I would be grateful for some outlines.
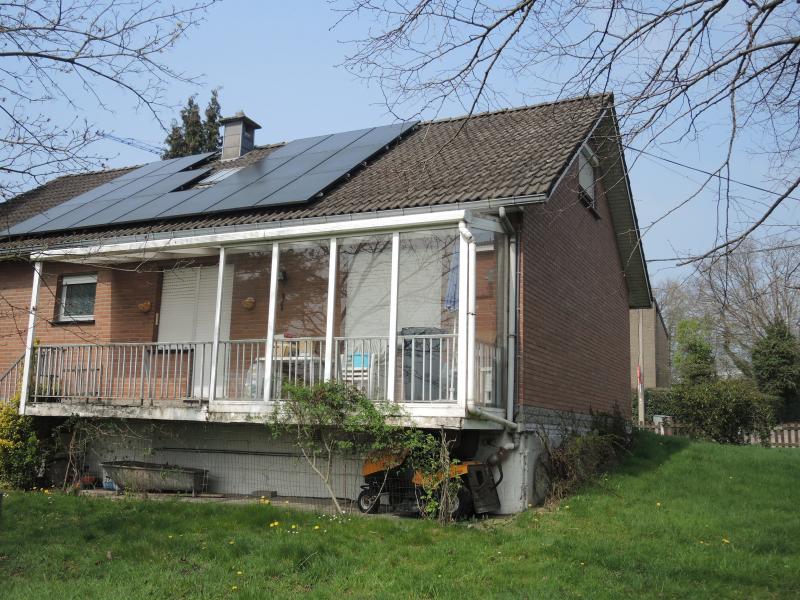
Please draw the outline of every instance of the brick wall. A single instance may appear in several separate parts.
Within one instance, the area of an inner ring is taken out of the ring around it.
[[[33,269],[29,263],[21,261],[9,261],[0,263],[0,376],[20,357],[24,350],[24,342],[28,319],[28,309],[30,301],[30,291]]]
[[[577,169],[574,165],[567,173],[547,203],[526,208],[520,223],[520,285],[519,396],[522,403],[544,408],[585,414],[590,411],[611,411],[616,404],[627,416],[630,412],[628,296],[608,207],[600,182],[596,193],[598,218],[578,200]]]

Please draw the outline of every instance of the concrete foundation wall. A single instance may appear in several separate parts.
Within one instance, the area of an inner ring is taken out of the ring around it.
[[[132,460],[208,469],[208,493],[259,495],[275,491],[279,496],[327,499],[328,494],[321,480],[288,439],[275,439],[262,424],[215,424],[128,420],[124,422],[115,422],[119,432],[92,444],[87,460],[88,472],[101,478],[105,475],[101,463],[108,461]],[[517,436],[518,448],[507,453],[502,463],[503,479],[498,488],[502,514],[514,514],[541,502],[546,491],[535,483],[541,480],[541,454],[544,448],[539,432],[530,431]],[[332,485],[339,498],[356,499],[363,481],[360,458],[335,460],[333,467]],[[511,434],[495,431],[480,432],[475,459],[484,460],[501,446],[515,441]]]
[[[259,495],[271,490],[281,496],[328,499],[329,495],[320,478],[288,440],[275,439],[263,424],[219,424],[152,422],[127,422],[121,426],[120,432],[92,445],[88,463],[89,472],[98,476],[105,475],[100,463],[105,461],[134,460],[156,463],[165,463],[208,470],[208,493]],[[338,497],[352,499],[357,497],[361,480],[361,460],[338,459],[333,466],[332,486]]]

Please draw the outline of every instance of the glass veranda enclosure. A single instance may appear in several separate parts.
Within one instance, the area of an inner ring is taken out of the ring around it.
[[[483,406],[504,406],[508,299],[508,242],[500,227],[487,231],[454,225],[436,229],[400,231],[222,246],[202,260],[185,260],[159,266],[160,292],[157,329],[151,338],[64,345],[41,343],[32,350],[31,370],[35,380],[30,401],[88,401],[143,405],[171,402],[268,402],[282,399],[287,384],[313,384],[331,379],[359,387],[371,400],[418,404],[451,404],[468,399]]]

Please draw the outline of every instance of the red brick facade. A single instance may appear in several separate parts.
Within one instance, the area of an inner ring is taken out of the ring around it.
[[[630,414],[628,290],[620,261],[609,209],[601,185],[597,185],[596,215],[582,203],[578,196],[577,167],[572,166],[547,203],[526,207],[520,223],[520,329],[518,355],[519,401],[526,405],[585,414],[591,411],[611,411],[617,404],[626,416]]]

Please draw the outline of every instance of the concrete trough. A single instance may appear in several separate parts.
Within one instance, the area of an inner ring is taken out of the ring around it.
[[[204,469],[185,467],[175,465],[143,462],[139,461],[124,460],[100,463],[103,469],[119,488],[130,491],[184,492],[195,494],[203,492],[208,478],[208,471]]]

